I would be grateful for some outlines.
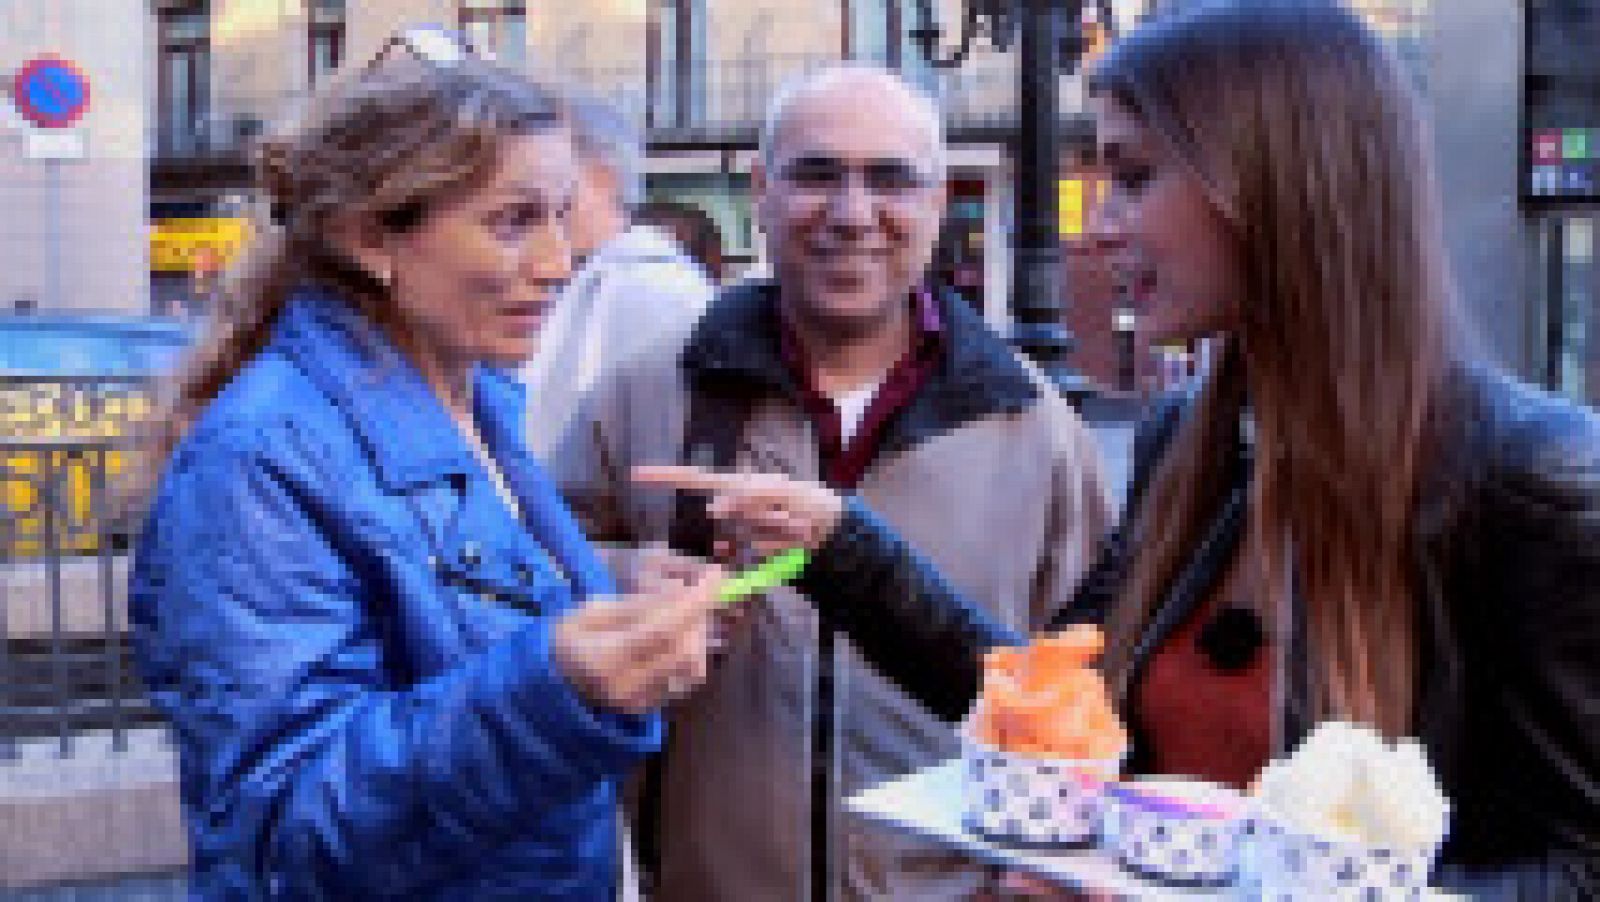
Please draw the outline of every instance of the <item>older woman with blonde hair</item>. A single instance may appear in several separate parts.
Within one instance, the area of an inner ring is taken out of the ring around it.
[[[562,98],[523,77],[457,51],[438,33],[418,32],[389,47],[376,63],[318,90],[304,115],[265,145],[261,176],[273,217],[177,385],[151,440],[152,499],[131,588],[134,640],[145,683],[176,731],[197,898],[610,899],[617,893],[616,785],[660,740],[656,707],[702,680],[716,572],[664,566],[645,594],[616,598],[610,577],[522,442],[522,397],[507,370],[528,356],[551,292],[571,271],[565,221],[575,169]]]
[[[1134,771],[1191,775],[1243,786],[1323,719],[1350,720],[1421,739],[1455,808],[1441,882],[1487,899],[1586,899],[1600,896],[1600,429],[1595,413],[1521,384],[1483,362],[1460,330],[1439,222],[1428,132],[1406,72],[1358,17],[1333,0],[1228,0],[1184,4],[1112,47],[1089,78],[1112,189],[1096,228],[1120,249],[1121,268],[1154,339],[1221,338],[1227,349],[1198,392],[1163,405],[1138,436],[1128,514],[1061,620],[1100,622],[1109,636],[1104,666],[1134,735]],[[644,478],[719,492],[713,511],[741,525],[755,546],[812,545],[818,554],[803,586],[883,672],[948,719],[962,717],[977,689],[982,650],[1019,640],[961,597],[857,501],[776,477],[667,472]]]

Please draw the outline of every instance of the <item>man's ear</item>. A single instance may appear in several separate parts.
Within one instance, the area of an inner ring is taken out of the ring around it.
[[[340,213],[329,219],[328,232],[329,243],[346,261],[360,269],[386,287],[392,282],[395,268],[395,254],[388,234],[369,216],[356,213]]]
[[[758,152],[751,164],[750,180],[752,196],[758,199],[766,193],[767,187],[767,172],[764,155]]]
[[[766,215],[765,211],[768,201],[767,196],[770,186],[765,154],[758,151],[751,163],[750,186],[754,222],[758,231],[764,231]]]

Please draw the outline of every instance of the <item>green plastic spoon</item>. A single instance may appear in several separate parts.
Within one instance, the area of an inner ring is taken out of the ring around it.
[[[735,603],[787,583],[797,578],[808,564],[810,555],[806,549],[794,548],[780,553],[769,558],[756,567],[728,579],[719,590],[719,600],[725,604]]]

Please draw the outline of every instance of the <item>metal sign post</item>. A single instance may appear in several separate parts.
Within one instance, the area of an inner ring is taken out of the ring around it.
[[[62,233],[61,220],[61,183],[60,160],[50,159],[44,162],[46,173],[46,310],[60,311],[66,307],[62,283],[61,256]]]
[[[41,56],[30,61],[18,70],[12,85],[12,96],[17,112],[35,128],[27,137],[27,158],[42,161],[45,167],[46,273],[46,301],[48,309],[61,309],[65,306],[62,285],[61,166],[64,161],[82,159],[85,155],[83,134],[74,127],[88,110],[90,95],[89,80],[72,62],[53,56]]]

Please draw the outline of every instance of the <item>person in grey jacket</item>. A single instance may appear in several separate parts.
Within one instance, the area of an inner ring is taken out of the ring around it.
[[[663,228],[631,221],[632,211],[642,199],[641,142],[635,127],[614,107],[595,98],[579,98],[570,103],[570,125],[578,157],[579,173],[569,225],[574,251],[584,261],[573,279],[557,296],[540,333],[536,352],[519,373],[529,390],[528,441],[537,458],[549,456],[583,400],[616,364],[667,336],[685,333],[707,307],[714,288],[706,273]]]
[[[1040,626],[1067,600],[1110,522],[1094,439],[1067,403],[959,298],[922,288],[944,209],[943,130],[936,105],[892,72],[864,65],[822,70],[793,84],[773,106],[755,184],[776,278],[725,288],[690,334],[622,363],[586,405],[549,467],[592,540],[634,547],[665,541],[681,552],[704,555],[719,544],[693,500],[630,482],[632,465],[708,461],[817,479],[859,492],[922,547],[997,620],[1022,630]],[[747,607],[707,690],[675,706],[657,791],[641,796],[642,860],[657,863],[656,902],[969,898],[987,879],[983,867],[940,848],[867,830],[842,811],[843,797],[892,773],[938,760],[957,749],[953,733],[873,672],[806,601],[782,589]]]
[[[1600,416],[1522,384],[1484,364],[1457,328],[1423,124],[1406,75],[1377,38],[1348,10],[1325,0],[1237,0],[1196,5],[1145,26],[1112,49],[1091,78],[1102,152],[1114,186],[1095,228],[1118,246],[1148,327],[1158,338],[1222,337],[1227,350],[1198,393],[1162,406],[1138,438],[1128,514],[1057,623],[1098,622],[1109,636],[1103,665],[1134,739],[1132,772],[1186,774],[1244,786],[1322,720],[1352,720],[1420,739],[1454,808],[1437,882],[1480,899],[1574,900],[1600,898]],[[819,549],[799,587],[882,672],[944,719],[962,718],[977,691],[983,651],[1026,639],[968,600],[860,500],[772,475],[654,472],[652,479],[719,494],[713,507],[763,551],[799,544]]]

